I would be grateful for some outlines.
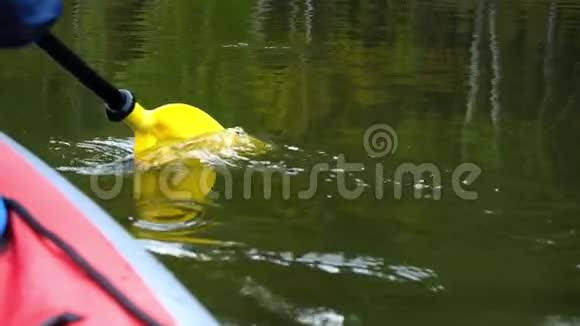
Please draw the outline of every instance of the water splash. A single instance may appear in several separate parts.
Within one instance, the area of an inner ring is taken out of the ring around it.
[[[109,137],[105,138],[97,138],[74,143],[68,141],[55,139],[49,141],[50,150],[63,152],[63,158],[67,161],[64,165],[55,167],[57,170],[63,172],[70,172],[82,175],[108,175],[129,174],[133,172],[132,146],[134,138],[118,138]]]
[[[250,160],[251,157],[270,152],[273,146],[255,138],[248,134],[240,127],[226,129],[222,131],[203,135],[189,140],[175,142],[161,146],[141,154],[138,164],[141,168],[158,168],[172,162],[193,159],[198,160],[203,164],[214,166],[236,166],[238,162],[244,162]]]
[[[170,162],[182,159],[197,159],[206,164],[217,166],[221,165],[236,166],[238,162],[248,161],[251,155],[269,150],[270,145],[260,142],[248,134],[240,127],[224,129],[224,131],[206,135],[190,140],[173,143],[166,146],[162,146],[150,151],[144,155],[144,162],[134,162],[133,157],[133,146],[134,138],[130,137],[124,138],[118,138],[110,137],[85,140],[75,143],[65,140],[54,139],[49,141],[50,150],[62,152],[66,163],[61,166],[57,166],[56,169],[63,172],[70,172],[83,175],[112,175],[133,173],[135,165],[143,169],[158,167]]]

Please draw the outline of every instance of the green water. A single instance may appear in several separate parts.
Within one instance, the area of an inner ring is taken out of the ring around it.
[[[100,199],[91,186],[91,178],[99,176],[104,184],[113,182],[115,170],[95,173],[94,168],[117,164],[130,154],[131,133],[126,126],[106,121],[100,102],[35,48],[0,52],[1,130],[16,139],[60,171],[137,236],[154,252],[222,323],[233,325],[572,325],[580,323],[580,172],[580,156],[576,148],[580,133],[580,3],[573,1],[401,1],[239,0],[109,1],[70,1],[55,32],[120,87],[133,89],[142,104],[152,108],[168,102],[186,102],[202,108],[228,127],[237,127],[278,147],[270,153],[226,159],[216,166],[228,167],[233,185],[228,199],[225,177],[219,174],[214,190],[222,196],[191,210],[202,214],[170,231],[160,223],[149,225],[134,201],[131,169],[120,174],[124,186],[113,199]],[[381,157],[370,157],[364,143],[365,130],[384,123],[396,133],[397,146]],[[271,180],[271,199],[263,195],[264,179],[254,179],[252,196],[243,197],[244,174],[257,166],[280,167],[290,183],[277,174]],[[428,177],[423,180],[397,179],[396,170],[404,163],[430,163],[440,172],[441,184]],[[455,193],[454,172],[463,162],[481,168],[479,177],[458,187],[477,193],[477,200],[465,200]],[[364,165],[364,170],[342,173],[337,164],[341,158]],[[347,188],[364,190],[356,199],[345,199],[339,183],[342,177]],[[297,195],[311,185],[315,179],[317,191],[306,199]],[[327,164],[331,170],[311,175],[316,164]],[[241,243],[233,248],[206,241]],[[422,190],[423,198],[413,198],[414,189]]]

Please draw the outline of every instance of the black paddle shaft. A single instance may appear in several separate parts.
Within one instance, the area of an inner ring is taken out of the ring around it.
[[[111,121],[119,121],[123,119],[132,111],[135,101],[131,92],[124,90],[119,90],[103,78],[76,54],[54,35],[48,32],[35,42],[41,48],[53,59],[74,76],[84,85],[102,99],[107,105],[107,115]]]

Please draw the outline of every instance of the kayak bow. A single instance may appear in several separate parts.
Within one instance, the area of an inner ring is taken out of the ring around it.
[[[2,325],[63,325],[67,322],[82,325],[217,325],[216,321],[198,301],[179,283],[171,273],[133,239],[117,222],[55,171],[14,141],[0,132],[0,196],[10,199],[0,200],[0,232],[2,227],[2,216],[6,216],[7,224],[4,234],[0,233],[0,316]]]

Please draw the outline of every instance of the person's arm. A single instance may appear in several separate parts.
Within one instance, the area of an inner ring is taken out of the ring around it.
[[[0,0],[0,47],[16,47],[23,46],[35,41],[53,25],[62,13],[63,7],[62,0]]]

